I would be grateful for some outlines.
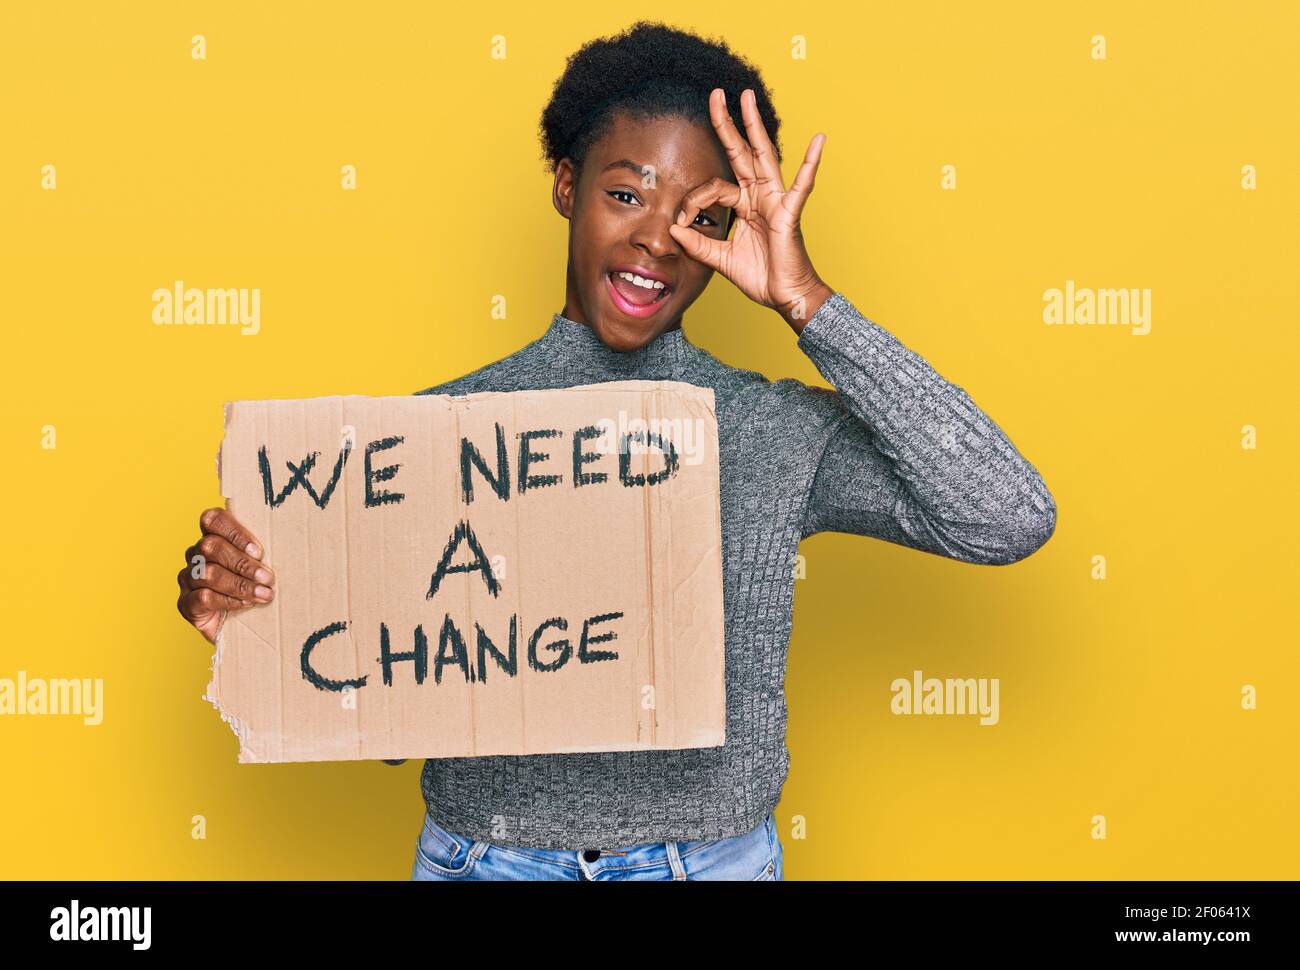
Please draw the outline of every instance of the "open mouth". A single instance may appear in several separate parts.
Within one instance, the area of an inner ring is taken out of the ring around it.
[[[628,271],[613,271],[606,275],[612,300],[620,310],[632,316],[643,317],[653,314],[671,293],[672,287],[662,281],[647,279]]]

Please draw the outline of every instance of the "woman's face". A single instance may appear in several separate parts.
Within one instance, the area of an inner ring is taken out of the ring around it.
[[[580,179],[575,180],[573,166],[567,157],[556,167],[553,200],[558,211],[570,221],[568,272],[564,316],[592,327],[605,345],[622,352],[640,349],[667,330],[680,328],[682,315],[706,287],[714,271],[687,256],[669,232],[688,192],[715,177],[736,181],[721,144],[712,129],[678,118],[636,119],[620,113],[608,134],[589,149]],[[725,238],[729,209],[717,203],[696,216],[693,229],[719,239]],[[653,282],[650,289],[618,276],[623,271]]]

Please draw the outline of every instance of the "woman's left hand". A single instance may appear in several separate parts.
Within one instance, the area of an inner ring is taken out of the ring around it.
[[[710,93],[710,117],[737,177],[738,184],[716,177],[688,193],[675,225],[668,230],[688,255],[721,273],[751,299],[778,312],[796,331],[834,291],[823,282],[812,266],[800,228],[800,216],[814,183],[825,135],[815,134],[789,191],[785,189],[775,150],[764,128],[751,89],[742,91],[741,107],[749,142],[740,135],[726,109],[725,94],[720,87]],[[736,209],[736,223],[730,240],[710,238],[691,227],[700,210],[716,203]]]

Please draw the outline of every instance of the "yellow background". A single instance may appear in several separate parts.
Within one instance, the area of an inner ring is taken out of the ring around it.
[[[1056,536],[1039,553],[1014,567],[976,567],[854,536],[822,534],[805,542],[788,672],[792,769],[778,810],[788,878],[1294,878],[1300,875],[1297,778],[1296,450],[1299,8],[1294,4],[710,4],[660,4],[654,17],[724,38],[762,68],[782,118],[787,179],[815,131],[829,136],[804,225],[813,262],[826,280],[974,397],[1042,473],[1060,506]],[[410,393],[508,354],[541,333],[562,302],[567,227],[553,209],[537,136],[538,117],[569,52],[636,19],[598,3],[387,6],[383,4],[4,4],[0,16],[0,238],[4,471],[0,677],[104,677],[105,723],[91,729],[75,718],[0,717],[0,876],[12,878],[408,878],[421,817],[419,764],[237,765],[235,736],[203,699],[212,648],[175,613],[175,576],[203,508],[220,502],[214,464],[226,399]],[[785,325],[718,276],[685,320],[690,339],[732,365],[824,383]],[[936,677],[1000,677],[1001,721],[891,715],[889,683],[917,669]],[[261,332],[152,324],[151,292],[178,279],[194,286],[261,288]],[[1080,286],[1151,288],[1152,331],[1044,325],[1042,292],[1070,279]],[[341,165],[357,165],[358,191],[340,191]],[[1257,685],[1259,710],[1241,710],[1241,685]],[[489,300],[507,295],[509,320],[492,321]],[[940,191],[943,164],[956,165],[958,190]],[[44,164],[57,166],[57,191],[40,189]],[[492,35],[506,36],[508,58],[490,59]],[[1107,60],[1090,57],[1092,35],[1106,35]],[[807,60],[789,56],[794,34],[807,36]],[[1258,167],[1258,190],[1240,187],[1245,164]],[[1107,557],[1108,579],[1089,578],[1094,555]],[[191,59],[192,35],[206,36],[207,60]],[[1258,428],[1258,450],[1240,447],[1245,424]],[[57,427],[57,449],[39,446],[45,424]],[[194,815],[207,818],[207,839],[190,838]],[[1107,839],[1092,839],[1092,816],[1106,816]]]

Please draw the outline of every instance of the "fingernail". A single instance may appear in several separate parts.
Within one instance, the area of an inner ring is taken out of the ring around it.
[[[260,546],[255,543],[251,542],[246,545],[246,551],[252,556],[259,559],[261,558],[262,552]]]
[[[265,584],[270,584],[273,580],[271,572],[265,568],[259,567],[255,573],[255,579],[259,582]]]
[[[677,216],[676,223],[679,225],[684,225],[686,216],[684,212],[679,212]]]
[[[268,587],[259,585],[255,589],[255,597],[264,601],[269,601],[272,597],[272,591]]]

